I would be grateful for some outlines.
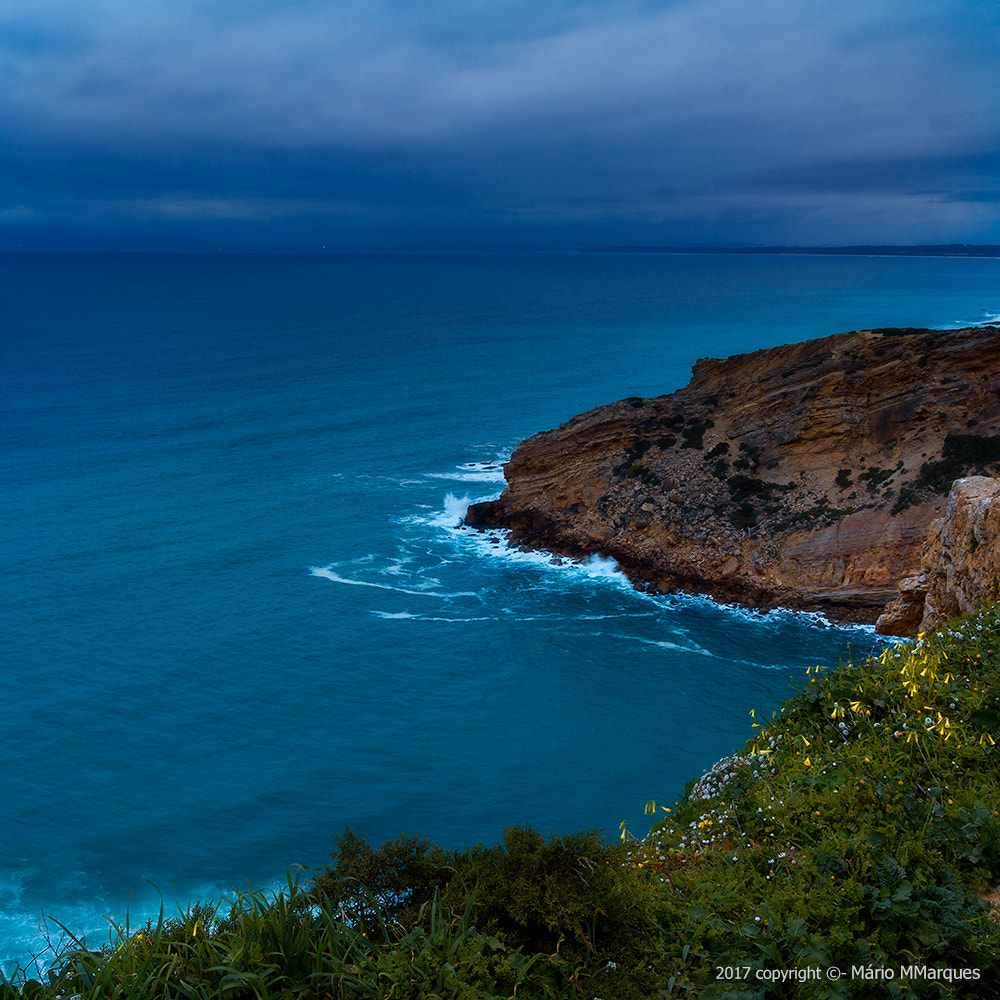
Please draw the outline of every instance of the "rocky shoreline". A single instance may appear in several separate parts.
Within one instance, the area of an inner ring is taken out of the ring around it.
[[[699,359],[687,387],[653,399],[631,398],[596,408],[521,443],[504,469],[508,485],[499,499],[471,505],[464,523],[475,528],[509,528],[512,543],[577,558],[597,554],[615,559],[635,584],[660,592],[689,591],[756,608],[784,607],[819,612],[837,621],[875,624],[886,634],[908,634],[934,620],[915,608],[929,593],[921,590],[922,556],[933,523],[948,512],[947,494],[957,479],[1000,472],[1000,327],[977,327],[960,330],[879,329],[856,331],[718,360]]]

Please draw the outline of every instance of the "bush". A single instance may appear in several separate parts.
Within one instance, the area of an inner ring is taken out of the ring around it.
[[[0,1000],[209,997],[243,1000],[301,996],[337,1000],[383,998],[474,1000],[614,997],[618,1000],[661,1000],[666,997],[775,999],[798,994],[790,983],[756,977],[767,970],[820,971],[800,995],[819,998],[860,997],[993,998],[1000,973],[1000,931],[988,908],[1000,875],[1000,611],[990,607],[940,630],[830,671],[811,667],[801,688],[739,752],[720,762],[665,811],[644,838],[610,845],[595,831],[546,838],[530,827],[508,828],[500,845],[451,852],[406,834],[375,849],[348,830],[338,838],[332,864],[304,886],[291,877],[281,892],[240,892],[226,912],[204,903],[139,930],[114,926],[107,947],[92,951],[76,940],[52,964],[44,980],[0,981]],[[830,966],[895,969],[892,984],[822,977]],[[901,971],[919,967],[978,971],[980,978],[956,983]],[[741,971],[739,980],[719,976],[725,968]]]
[[[632,846],[632,862],[661,873],[663,924],[670,919],[686,952],[671,959],[678,995],[729,996],[712,977],[711,966],[783,969],[867,966],[895,968],[899,996],[992,997],[1000,965],[1000,934],[981,895],[1000,880],[1000,617],[997,609],[986,609],[941,632],[887,649],[880,657],[845,664],[835,671],[809,670],[809,680],[744,749],[694,785],[650,835]],[[952,988],[922,976],[900,981],[903,966],[980,970],[980,978]],[[898,995],[849,982],[838,987],[816,983],[810,997]],[[788,985],[754,983],[751,975],[747,997],[788,996]]]
[[[625,939],[643,926],[646,914],[644,893],[638,880],[615,861],[620,849],[607,846],[596,830],[545,839],[531,827],[514,827],[505,831],[503,848],[479,855],[472,871],[477,878],[476,911],[483,926],[494,929],[513,944],[528,951],[593,952],[597,944],[606,949],[611,940],[625,946]]]
[[[905,507],[914,502],[920,491],[925,490],[938,494],[947,493],[954,481],[972,473],[981,474],[995,470],[1000,463],[1000,436],[986,436],[967,434],[949,434],[942,445],[941,460],[923,463],[918,475],[906,492]]]
[[[530,952],[593,952],[596,939],[627,937],[643,924],[645,894],[635,873],[623,869],[614,859],[620,848],[608,846],[596,830],[546,839],[530,826],[506,829],[502,845],[447,852],[416,837],[402,836],[375,850],[349,830],[338,839],[334,865],[317,875],[314,888],[325,906],[363,924],[366,933],[376,939],[396,938],[421,922],[431,901],[454,917],[473,900],[476,926],[487,933],[500,935],[508,946]]]
[[[375,939],[406,931],[416,923],[422,908],[434,898],[437,892],[447,886],[455,874],[455,856],[425,839],[403,834],[397,839],[388,841],[376,850],[347,827],[336,840],[335,863],[314,879],[314,889],[326,907],[363,927],[367,935]]]

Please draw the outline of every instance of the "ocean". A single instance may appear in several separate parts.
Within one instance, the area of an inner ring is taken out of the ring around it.
[[[346,825],[375,844],[406,831],[451,847],[500,841],[506,826],[529,823],[545,834],[598,828],[614,839],[622,822],[641,835],[646,801],[673,802],[686,783],[750,738],[750,709],[770,713],[814,667],[880,647],[875,634],[781,611],[761,616],[692,597],[656,597],[634,590],[609,562],[570,563],[509,549],[496,532],[478,534],[460,525],[467,503],[500,494],[503,463],[520,439],[615,398],[669,393],[687,382],[693,362],[868,326],[964,326],[1000,313],[1000,259],[577,253],[424,255],[0,255],[0,488],[7,523],[0,539],[0,788],[0,967],[9,974],[62,936],[57,921],[95,947],[107,940],[108,920],[136,924],[186,902],[279,883],[289,869],[322,867]]]

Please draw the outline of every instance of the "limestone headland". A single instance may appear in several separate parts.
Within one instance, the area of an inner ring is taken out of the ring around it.
[[[941,331],[893,327],[855,331],[696,364],[688,386],[656,398],[630,398],[599,407],[521,442],[504,468],[508,485],[499,498],[470,506],[466,525],[510,529],[511,543],[573,557],[597,554],[614,559],[635,584],[660,592],[692,592],[761,609],[783,607],[818,612],[837,622],[874,623],[898,596],[901,582],[929,572],[920,557],[931,524],[945,513],[948,492],[957,478],[1000,473],[1000,326]],[[879,630],[898,635],[915,630],[912,613],[908,622],[889,615]]]

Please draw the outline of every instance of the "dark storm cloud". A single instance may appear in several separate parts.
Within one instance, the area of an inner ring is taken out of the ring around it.
[[[1000,185],[1000,22],[995,5],[972,0],[879,0],[803,3],[799,0],[632,2],[269,2],[214,0],[37,0],[19,16],[0,12],[0,230],[21,239],[34,230],[115,233],[210,231],[213,222],[252,241],[389,236],[415,242],[447,238],[623,240],[629,242],[805,242],[1000,240],[995,192]]]

